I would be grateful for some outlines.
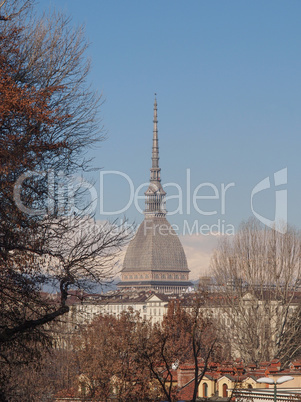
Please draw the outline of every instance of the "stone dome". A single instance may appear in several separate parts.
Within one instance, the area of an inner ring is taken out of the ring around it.
[[[165,217],[146,217],[139,227],[135,236],[129,245],[124,259],[122,272],[145,271],[162,271],[185,272],[189,272],[186,257],[181,243],[176,233]]]

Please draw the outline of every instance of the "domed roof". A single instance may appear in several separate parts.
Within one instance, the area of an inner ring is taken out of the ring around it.
[[[122,272],[151,270],[160,271],[172,271],[189,272],[186,257],[181,243],[177,235],[165,217],[146,217],[139,227],[134,239],[129,244],[124,260]]]

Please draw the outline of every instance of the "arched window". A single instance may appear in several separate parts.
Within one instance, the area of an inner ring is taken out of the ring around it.
[[[223,398],[227,398],[227,391],[228,389],[227,384],[224,383],[223,386]]]
[[[204,382],[203,385],[203,397],[208,397],[208,387],[207,383]]]
[[[253,388],[251,384],[248,384],[248,388],[251,389]]]

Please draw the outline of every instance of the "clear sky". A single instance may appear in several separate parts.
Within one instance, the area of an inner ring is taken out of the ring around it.
[[[151,161],[152,127],[154,93],[157,92],[159,129],[160,163],[162,170],[162,183],[175,183],[183,192],[183,213],[178,212],[167,217],[170,222],[177,225],[184,244],[197,261],[196,249],[209,256],[212,241],[197,234],[204,224],[220,232],[231,227],[237,230],[239,223],[253,215],[251,208],[251,194],[256,185],[266,178],[270,177],[270,189],[266,181],[253,193],[253,207],[257,214],[272,222],[276,216],[284,217],[287,208],[288,223],[301,227],[301,187],[300,176],[301,116],[301,2],[297,0],[284,1],[272,0],[221,1],[211,0],[147,0],[40,0],[39,10],[47,10],[51,6],[72,16],[74,24],[85,24],[87,36],[91,42],[89,53],[92,59],[91,81],[96,89],[103,94],[102,119],[108,138],[101,147],[90,152],[95,157],[94,166],[103,167],[102,172],[117,171],[128,176],[135,189],[141,184],[148,181]],[[103,194],[99,187],[99,174],[94,176],[99,197],[106,212],[124,209],[130,198],[130,186],[124,177],[112,173],[104,175]],[[144,216],[132,205],[119,215],[126,215],[130,221],[141,222]],[[167,201],[167,209],[171,212],[178,210],[179,198]],[[174,185],[166,188],[168,195],[178,195],[179,189]],[[194,196],[211,196],[211,200],[195,199],[196,208],[193,201]],[[98,202],[97,217],[101,219],[114,216],[101,215]],[[223,186],[230,185],[223,199]],[[282,191],[276,203],[276,190]],[[274,186],[274,173],[279,172],[276,182]],[[197,186],[210,182],[197,190]]]

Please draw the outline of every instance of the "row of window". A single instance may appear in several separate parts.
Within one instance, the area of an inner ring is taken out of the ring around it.
[[[124,280],[133,279],[150,279],[150,276],[147,274],[144,275],[142,274],[138,275],[124,275],[123,278]]]
[[[157,314],[157,310],[155,307],[154,309],[150,309],[150,315],[152,316],[156,316]],[[161,315],[161,311],[162,310],[158,309],[158,315]]]
[[[185,274],[165,274],[157,273],[153,275],[154,280],[155,279],[160,279],[181,280],[188,280],[188,276]],[[123,278],[125,280],[131,280],[136,279],[134,280],[143,279],[150,279],[150,275],[148,274],[136,274],[134,275],[124,275]]]
[[[139,309],[137,306],[131,305],[126,305],[119,304],[115,305],[106,305],[105,307],[107,311],[111,311],[116,310],[114,311],[120,312],[118,311],[128,310],[129,307],[131,307],[136,310],[140,310]]]
[[[107,305],[106,308],[107,311],[112,312],[113,310],[119,312],[126,310],[131,306],[125,305]],[[161,309],[159,308],[158,310],[155,308],[150,308],[150,315],[152,315],[156,316],[158,311],[158,315],[161,315]],[[152,306],[156,306],[160,307],[160,303],[154,302],[149,304]],[[143,305],[143,312],[146,312],[147,310],[147,306],[145,305]]]

